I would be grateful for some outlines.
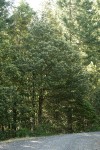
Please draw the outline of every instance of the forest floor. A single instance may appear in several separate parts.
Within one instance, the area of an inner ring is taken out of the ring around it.
[[[41,137],[26,138],[10,140],[6,141],[0,142],[0,150],[100,150],[100,132],[92,132],[90,133],[83,133],[71,134],[59,135],[55,136]]]

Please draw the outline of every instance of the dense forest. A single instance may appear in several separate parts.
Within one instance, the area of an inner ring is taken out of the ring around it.
[[[95,131],[100,130],[100,0],[60,0],[52,1],[49,0],[45,3],[41,12],[35,12],[25,1],[21,1],[19,6],[15,7],[11,2],[4,0],[0,0],[0,140],[15,137],[47,135],[53,134],[78,132]]]

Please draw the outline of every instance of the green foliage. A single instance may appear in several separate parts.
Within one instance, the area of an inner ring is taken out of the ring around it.
[[[16,133],[16,137],[24,137],[31,136],[32,135],[31,131],[26,128],[23,128],[19,129]]]
[[[46,123],[48,124],[42,124],[41,126],[37,126],[34,131],[33,134],[35,136],[44,136],[51,135],[55,134],[55,129],[53,129],[53,128],[50,124]]]
[[[51,9],[52,5],[46,4],[45,8],[40,17],[30,8],[28,4],[23,2],[16,8],[14,10],[10,16],[8,16],[8,5],[4,0],[0,4],[0,8],[2,15],[0,18],[0,73],[1,80],[0,81],[0,139],[2,140],[14,137],[36,136],[56,134],[61,133],[67,133],[89,131],[95,131],[100,129],[100,85],[99,74],[100,76],[99,67],[99,45],[98,47],[99,40],[98,36],[99,34],[98,23],[99,15],[98,11],[99,5],[98,1],[95,3],[88,0],[76,1],[63,0],[58,3],[60,4],[59,13]]]

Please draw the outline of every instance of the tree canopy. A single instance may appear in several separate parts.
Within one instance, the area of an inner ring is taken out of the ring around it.
[[[40,135],[45,135],[61,133],[68,133],[88,131],[96,131],[100,129],[100,49],[99,51],[100,43],[100,37],[99,39],[100,31],[99,26],[100,22],[99,1],[81,0],[57,0],[55,5],[52,1],[48,1],[45,5],[43,10],[39,16],[26,2],[22,1],[18,7],[14,7],[7,1],[2,0],[0,3],[0,78],[0,131],[1,139],[16,137]],[[13,11],[9,13],[11,8]]]

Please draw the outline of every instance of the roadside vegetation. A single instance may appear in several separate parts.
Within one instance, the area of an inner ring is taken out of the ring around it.
[[[22,1],[18,7],[14,7],[9,1],[4,0],[0,0],[0,140],[18,137],[50,135],[62,133],[73,133],[91,131],[100,131],[100,9],[100,4],[99,0],[92,1],[88,0],[56,0],[56,2],[51,1],[47,1],[44,5],[42,12],[39,14],[32,9],[26,2]]]

